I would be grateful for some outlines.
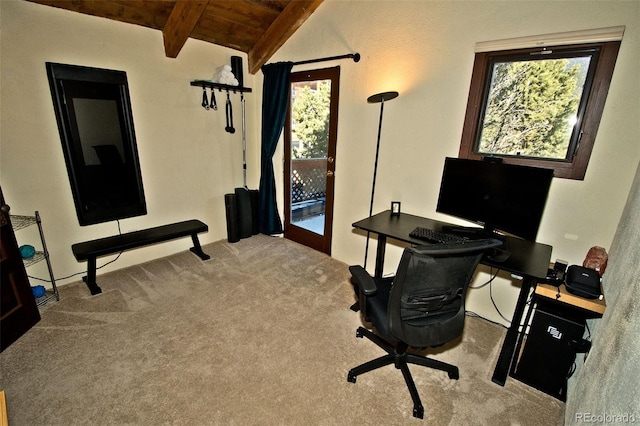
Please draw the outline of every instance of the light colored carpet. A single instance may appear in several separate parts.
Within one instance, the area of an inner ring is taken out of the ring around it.
[[[448,380],[447,373],[411,366],[425,409],[424,421],[412,418],[412,402],[400,372],[391,366],[358,377],[356,385],[346,381],[347,370],[384,353],[372,342],[354,337],[361,320],[349,307],[354,301],[347,265],[289,240],[258,235],[231,245],[224,240],[203,247],[212,259],[204,263],[188,251],[97,277],[104,294],[91,296],[82,282],[60,287],[61,300],[44,307],[40,323],[0,355],[1,387],[6,391],[9,425],[264,425],[386,425],[401,424],[450,425],[562,425],[565,404],[510,378],[504,388],[492,383],[490,378],[505,329],[480,319],[468,317],[462,342],[434,355],[460,367],[460,381]]]

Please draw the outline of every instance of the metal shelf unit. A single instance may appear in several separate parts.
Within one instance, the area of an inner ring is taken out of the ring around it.
[[[23,259],[26,268],[45,260],[46,262],[52,287],[51,289],[47,289],[43,296],[36,298],[36,302],[38,306],[44,305],[50,300],[54,298],[59,302],[59,295],[54,276],[46,244],[40,216],[37,210],[33,216],[11,215],[11,222],[14,232],[34,225],[37,225],[41,242],[42,250],[36,250],[35,254],[31,258]]]

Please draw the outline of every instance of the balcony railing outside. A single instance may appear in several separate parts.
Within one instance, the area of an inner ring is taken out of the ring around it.
[[[327,160],[323,158],[318,159],[292,159],[291,170],[291,222],[297,226],[305,228],[322,235],[324,230],[324,220],[326,193],[326,168]]]

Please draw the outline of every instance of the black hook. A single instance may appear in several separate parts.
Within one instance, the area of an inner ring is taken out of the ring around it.
[[[233,122],[232,107],[229,95],[229,93],[227,90],[226,111],[226,119],[227,125],[224,130],[231,134],[235,133],[235,129],[233,126]]]
[[[211,88],[211,99],[210,108],[214,110],[218,110],[217,105],[215,97],[214,90],[215,89]]]
[[[203,94],[202,107],[206,109],[207,110],[209,110],[209,103],[207,98],[206,89],[203,85]]]

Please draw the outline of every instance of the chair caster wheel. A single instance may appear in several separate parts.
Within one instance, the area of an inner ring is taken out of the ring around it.
[[[350,372],[347,377],[347,381],[351,383],[356,383],[356,377],[358,377],[352,374]]]
[[[448,375],[450,379],[454,380],[458,380],[459,378],[459,371],[454,371],[456,372],[449,372]]]
[[[363,336],[363,334],[360,328],[359,327],[356,331],[356,337],[358,338],[362,338]]]

